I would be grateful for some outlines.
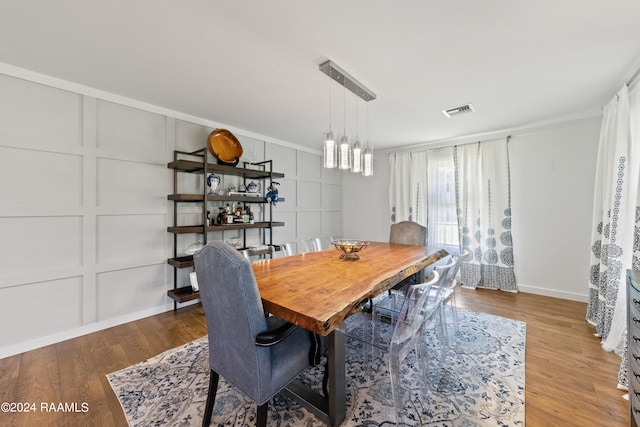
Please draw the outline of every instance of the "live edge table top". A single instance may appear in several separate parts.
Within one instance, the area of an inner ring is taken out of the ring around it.
[[[260,261],[252,264],[265,310],[281,318],[311,331],[326,336],[339,326],[352,312],[357,311],[361,303],[389,289],[405,278],[420,271],[429,265],[448,255],[446,251],[422,246],[403,245],[387,243],[371,242],[368,247],[359,253],[361,259],[353,261],[340,259],[341,253],[334,248],[290,256]]]

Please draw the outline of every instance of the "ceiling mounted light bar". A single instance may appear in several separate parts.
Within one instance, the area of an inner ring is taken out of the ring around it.
[[[352,92],[365,101],[368,102],[376,99],[376,94],[371,91],[354,78],[347,73],[333,62],[329,60],[319,65],[320,71],[324,73],[337,82]]]

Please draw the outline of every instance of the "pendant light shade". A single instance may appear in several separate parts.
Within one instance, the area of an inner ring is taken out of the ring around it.
[[[341,139],[341,141],[338,147],[338,165],[339,169],[343,170],[347,170],[351,169],[351,154],[350,150],[351,148],[348,136],[344,135]]]
[[[362,158],[363,166],[362,175],[366,177],[373,175],[373,151],[371,146],[367,144],[363,152]]]
[[[326,133],[326,138],[324,143],[323,158],[323,168],[336,168],[338,164],[337,161],[337,146],[332,131]]]
[[[356,139],[353,145],[352,150],[352,163],[351,172],[356,173],[362,173],[362,148],[360,142]]]

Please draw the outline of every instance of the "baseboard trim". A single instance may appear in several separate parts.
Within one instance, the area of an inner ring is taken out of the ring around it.
[[[173,302],[168,304],[151,308],[110,319],[93,323],[57,333],[18,343],[2,347],[0,347],[0,359],[12,356],[49,345],[95,332],[119,325],[173,310]],[[180,307],[185,307],[199,302],[199,299],[180,305]]]
[[[588,294],[580,294],[549,289],[526,285],[518,284],[518,288],[520,292],[528,293],[545,296],[568,300],[581,302],[586,303],[588,302]]]

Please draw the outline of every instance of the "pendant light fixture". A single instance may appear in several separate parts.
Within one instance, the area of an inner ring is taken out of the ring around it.
[[[362,173],[362,147],[360,143],[359,136],[359,120],[358,103],[358,99],[356,99],[356,138],[351,151],[352,155],[351,172],[356,173]]]
[[[329,131],[325,134],[325,138],[323,154],[323,168],[337,168],[337,147],[335,143],[334,135],[331,127],[332,117],[332,106],[331,87],[333,83],[331,79],[329,82]]]
[[[367,127],[366,144],[362,156],[362,161],[363,165],[362,170],[362,175],[366,177],[373,175],[373,151],[372,147],[369,142],[369,108],[367,103]]]
[[[331,126],[331,104],[330,107],[330,117],[329,132],[325,134],[323,165],[326,168],[333,168],[337,167],[342,170],[350,170],[355,173],[361,173],[365,176],[369,176],[373,175],[373,156],[372,147],[369,143],[368,134],[369,119],[368,116],[368,103],[367,106],[367,138],[364,150],[358,136],[358,130],[356,125],[356,139],[352,147],[349,138],[346,132],[346,89],[348,89],[366,102],[376,99],[376,94],[371,91],[331,61],[326,61],[319,66],[320,71],[326,74],[330,77],[330,84],[335,81],[341,84],[344,88],[344,132],[339,144],[336,144]],[[358,121],[357,104],[356,105],[356,122]],[[331,103],[331,85],[330,87],[330,105]]]
[[[326,168],[337,168],[337,149],[332,131],[330,131],[326,134],[326,138],[324,144],[324,157],[323,166]]]
[[[338,165],[339,169],[343,170],[347,170],[351,169],[351,150],[349,137],[347,136],[346,129],[346,86],[343,89],[343,110],[344,114],[343,121],[343,135],[341,139],[340,143],[338,147]]]

